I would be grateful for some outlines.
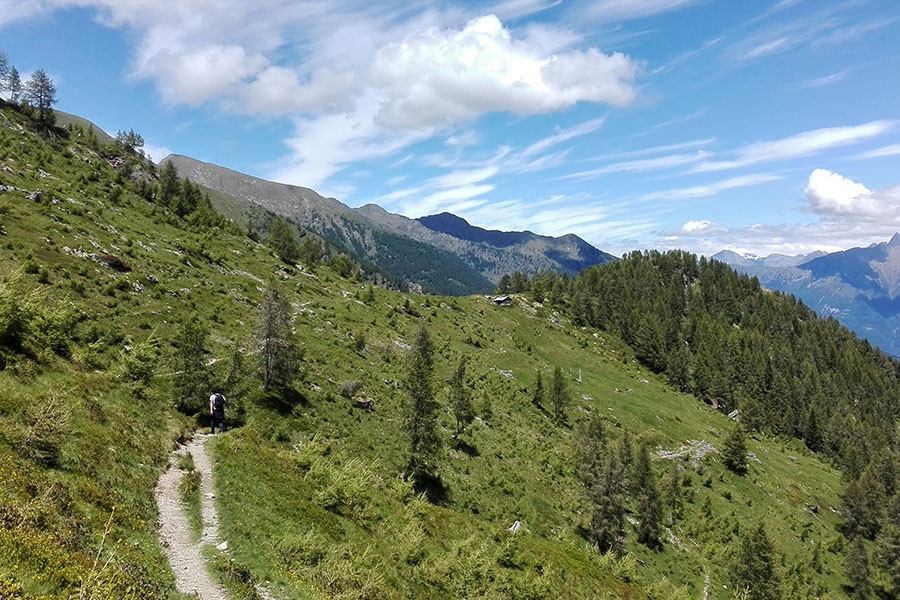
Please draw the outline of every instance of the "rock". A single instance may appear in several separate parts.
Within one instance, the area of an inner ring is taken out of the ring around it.
[[[216,549],[223,551],[227,551],[228,547],[228,543],[227,541],[223,541],[223,542],[217,545]]]
[[[39,202],[43,199],[43,194],[42,190],[38,189],[28,194],[27,199],[35,202]]]

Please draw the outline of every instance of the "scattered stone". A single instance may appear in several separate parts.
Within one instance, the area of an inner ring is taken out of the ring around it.
[[[39,189],[27,194],[27,199],[36,202],[40,202],[43,198],[43,191]]]
[[[221,551],[227,551],[228,549],[228,543],[227,541],[223,541],[223,542],[217,545],[216,548],[217,549]]]
[[[509,531],[514,534],[518,532],[519,531],[521,527],[521,523],[519,520],[515,520],[511,527],[508,528],[508,532]]]

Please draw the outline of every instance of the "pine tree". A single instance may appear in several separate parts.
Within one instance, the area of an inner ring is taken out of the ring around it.
[[[878,561],[885,573],[891,581],[896,596],[900,596],[900,492],[893,497],[888,505],[883,526],[877,540],[877,553]]]
[[[300,257],[300,245],[293,227],[280,217],[276,217],[271,225],[269,235],[269,244],[280,258],[286,262],[293,264],[297,262]]]
[[[173,340],[173,364],[175,371],[173,386],[174,399],[179,409],[191,414],[203,410],[210,387],[210,374],[206,364],[206,344],[209,333],[207,328],[194,319],[187,319],[179,328]]]
[[[6,87],[9,92],[9,98],[11,102],[18,103],[22,94],[23,88],[19,72],[13,65],[9,71],[7,79],[7,85]]]
[[[723,462],[728,469],[740,474],[745,473],[748,467],[747,458],[747,451],[745,437],[745,431],[741,425],[737,424],[725,438],[722,449]]]
[[[441,447],[441,442],[437,432],[438,404],[434,396],[432,387],[433,365],[433,347],[428,331],[423,326],[418,333],[415,341],[409,352],[407,371],[403,429],[409,441],[409,455],[407,463],[406,476],[418,479],[425,479],[435,476],[435,461]]]
[[[625,500],[625,483],[623,470],[616,451],[609,447],[603,420],[593,417],[579,425],[575,439],[577,460],[576,473],[585,489],[589,512],[591,516],[590,527],[591,535],[601,553],[618,550],[624,538]]]
[[[475,414],[470,395],[465,385],[465,373],[466,361],[464,357],[460,362],[456,370],[450,380],[450,402],[456,421],[456,433],[454,437],[458,439],[463,430],[474,420]]]
[[[761,522],[756,528],[746,533],[741,539],[731,567],[731,585],[732,589],[748,591],[747,600],[774,600],[780,598],[779,589],[779,578],[775,568],[776,563],[773,546]]]
[[[40,123],[47,127],[52,126],[56,120],[51,106],[57,102],[55,85],[52,80],[43,69],[38,69],[33,73],[31,78],[25,87],[24,96],[24,100],[33,107],[38,109],[38,119]]]
[[[321,245],[312,235],[307,234],[300,243],[298,259],[310,270],[314,270],[322,260],[323,253]]]
[[[635,463],[635,479],[637,490],[637,513],[640,520],[638,527],[638,541],[650,547],[658,547],[661,543],[660,538],[661,534],[662,504],[656,478],[652,468],[649,452],[645,444],[640,444]]]
[[[868,553],[862,536],[858,536],[850,543],[845,560],[845,568],[847,576],[853,587],[853,597],[861,599],[867,599],[871,597],[870,569]]]
[[[9,65],[8,56],[2,51],[0,51],[0,93],[8,89],[8,83],[11,70],[11,66]]]
[[[670,472],[665,484],[665,498],[666,508],[668,512],[668,523],[670,527],[674,525],[676,519],[679,515],[683,503],[682,478],[679,465],[677,461],[672,460]]]
[[[160,174],[159,178],[157,200],[162,206],[171,207],[175,204],[176,199],[181,189],[178,174],[177,168],[172,161],[166,161]]]
[[[267,391],[282,392],[290,387],[296,374],[297,364],[300,357],[300,350],[293,331],[293,319],[292,308],[287,293],[279,288],[274,281],[269,283],[269,288],[260,307],[259,322],[257,330],[257,338],[263,365],[263,389]]]
[[[564,411],[569,403],[569,394],[567,388],[565,379],[561,368],[558,365],[554,370],[552,383],[550,391],[550,401],[554,410],[554,417],[557,423],[562,423],[564,416]]]
[[[538,372],[536,380],[533,394],[532,399],[533,404],[541,408],[544,398],[544,391],[543,387],[542,376],[540,372]]]
[[[841,497],[844,505],[843,515],[846,520],[844,527],[844,533],[851,538],[859,536],[872,540],[878,534],[885,503],[885,493],[884,488],[873,466],[865,468],[859,478],[850,482],[845,489]]]

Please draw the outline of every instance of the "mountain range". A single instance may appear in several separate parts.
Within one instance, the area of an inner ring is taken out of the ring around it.
[[[774,255],[764,258],[748,257],[729,251],[720,252],[712,257],[728,264],[737,270],[758,278],[762,286],[794,295],[823,316],[833,316],[859,335],[891,355],[900,356],[900,234],[895,234],[888,242],[832,253],[817,252],[813,254],[793,257]]]
[[[492,291],[503,275],[518,271],[529,274],[542,270],[551,270],[573,275],[585,268],[615,260],[613,255],[600,251],[574,234],[557,237],[544,236],[529,232],[501,232],[474,227],[460,217],[447,213],[414,219],[391,213],[372,203],[354,209],[333,198],[326,198],[311,189],[268,181],[185,156],[173,154],[160,161],[173,163],[180,174],[205,187],[230,197],[212,196],[218,209],[243,222],[253,219],[254,210],[261,209],[279,216],[338,245],[357,258],[371,262],[391,274],[443,294],[460,295]]]

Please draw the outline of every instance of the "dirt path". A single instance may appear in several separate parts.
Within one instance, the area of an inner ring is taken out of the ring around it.
[[[214,503],[214,494],[211,477],[211,465],[204,446],[210,435],[199,434],[185,445],[181,445],[170,456],[169,469],[159,478],[155,491],[158,509],[159,538],[168,558],[176,580],[176,589],[180,592],[195,595],[202,600],[228,600],[228,593],[213,580],[209,573],[201,552],[202,546],[218,544],[218,520]],[[185,472],[177,467],[178,457],[187,454],[192,455],[196,470],[201,476],[201,502],[203,521],[203,533],[198,543],[191,542],[192,532],[180,502],[179,484]]]

